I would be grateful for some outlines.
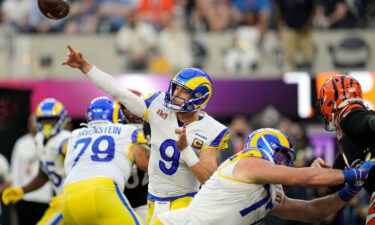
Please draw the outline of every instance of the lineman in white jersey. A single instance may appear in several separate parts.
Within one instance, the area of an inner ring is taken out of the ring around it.
[[[255,131],[248,138],[245,150],[231,157],[222,164],[210,179],[206,182],[187,208],[180,209],[159,215],[160,222],[153,224],[176,225],[222,225],[233,224],[240,225],[259,224],[267,214],[271,214],[288,219],[306,222],[311,222],[320,220],[336,212],[362,188],[362,184],[356,182],[365,180],[369,171],[375,164],[374,159],[365,163],[360,167],[343,171],[323,168],[291,168],[295,159],[295,153],[287,136],[278,130],[268,128]],[[340,184],[346,182],[347,186],[335,194],[310,201],[291,199],[285,196],[281,184],[290,185],[313,186],[326,186]]]
[[[157,92],[146,97],[145,101],[127,90],[122,88],[114,78],[96,68],[84,58],[81,53],[68,46],[70,52],[67,59],[63,64],[79,69],[100,88],[121,102],[134,114],[149,122],[151,127],[151,153],[149,167],[149,194],[148,198],[149,208],[147,222],[153,221],[159,213],[187,206],[197,191],[201,183],[205,182],[212,174],[217,167],[216,156],[217,151],[226,148],[229,134],[228,129],[208,115],[200,110],[204,108],[212,95],[212,81],[208,74],[201,70],[191,68],[183,70],[172,79],[167,92]]]
[[[124,118],[119,104],[114,104],[110,98],[106,97],[100,97],[93,100],[89,106],[87,112],[87,128],[78,129],[73,131],[71,139],[69,140],[65,162],[65,167],[67,175],[64,191],[61,202],[64,220],[67,224],[72,225],[76,224],[82,225],[101,224],[105,225],[109,224],[113,225],[120,224],[135,225],[143,224],[130,205],[123,193],[125,182],[130,176],[133,162],[140,168],[146,171],[148,163],[147,153],[148,149],[143,133],[138,131],[135,126],[129,125],[119,124]]]
[[[63,124],[66,114],[64,107],[60,102],[53,98],[49,98],[42,101],[37,107],[36,112],[37,127],[39,131],[36,136],[36,148],[40,163],[39,174],[29,183],[22,187],[9,188],[3,192],[2,199],[5,204],[14,203],[22,199],[24,193],[30,192],[40,188],[49,180],[51,181],[56,196],[51,200],[50,205],[41,220],[37,223],[38,225],[51,224],[64,224],[60,210],[60,195],[63,189],[63,183],[65,178],[64,165],[64,153],[67,141],[70,137],[71,133],[68,131],[62,129]]]

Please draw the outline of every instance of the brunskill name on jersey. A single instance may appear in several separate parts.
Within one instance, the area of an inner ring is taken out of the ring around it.
[[[121,131],[121,127],[111,126],[108,126],[104,127],[93,127],[89,129],[85,129],[83,130],[78,133],[77,138],[90,135],[99,134],[107,134],[120,135]]]

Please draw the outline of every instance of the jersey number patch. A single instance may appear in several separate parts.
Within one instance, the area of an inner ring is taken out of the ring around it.
[[[112,136],[104,135],[105,136],[101,136],[95,140],[93,142],[91,149],[93,154],[90,157],[92,161],[101,162],[108,162],[112,160],[113,160],[115,152],[115,142]],[[84,138],[77,140],[74,146],[74,149],[77,149],[78,146],[81,146],[81,149],[77,156],[74,160],[72,167],[76,165],[80,158],[84,153],[85,152],[92,141],[92,137],[87,137],[89,138]],[[101,146],[102,142],[107,142],[107,147],[103,148],[105,149],[100,149],[100,144]]]
[[[161,157],[164,161],[159,160],[159,167],[163,173],[165,173],[167,175],[173,175],[177,170],[179,165],[180,153],[176,145],[176,141],[171,139],[166,139],[161,145],[159,151],[160,149],[160,153]],[[169,147],[169,149],[172,148],[173,150],[173,154],[170,156],[168,156],[166,152]],[[171,162],[171,166],[167,167],[165,162],[163,161],[170,162]]]

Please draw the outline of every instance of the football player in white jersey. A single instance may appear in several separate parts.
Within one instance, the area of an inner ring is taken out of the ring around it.
[[[187,206],[202,184],[210,177],[217,167],[216,155],[217,151],[226,148],[229,133],[226,127],[202,111],[212,95],[212,79],[202,70],[190,68],[184,70],[172,78],[167,92],[161,91],[149,95],[143,100],[128,90],[122,88],[114,78],[95,67],[84,58],[81,53],[68,46],[69,52],[67,60],[62,64],[79,69],[100,88],[121,102],[134,114],[149,122],[151,127],[151,152],[148,170],[149,176],[148,199],[149,209],[147,222],[153,221],[159,213]]]
[[[49,207],[42,218],[37,224],[39,225],[56,224],[64,224],[60,208],[60,195],[63,189],[63,183],[65,178],[64,165],[64,153],[67,141],[70,137],[71,133],[63,129],[63,122],[66,116],[66,111],[62,103],[52,98],[47,98],[40,103],[37,108],[35,114],[37,127],[39,131],[36,136],[36,149],[40,162],[39,174],[28,184],[22,187],[14,187],[4,190],[2,197],[2,199],[5,204],[14,203],[22,199],[23,194],[33,191],[40,188],[49,180],[52,182],[54,191],[56,195],[51,201]]]
[[[146,141],[142,132],[139,132],[135,126],[120,124],[124,117],[119,104],[115,104],[109,97],[100,97],[93,100],[88,107],[86,116],[88,122],[87,127],[74,130],[68,144],[65,161],[65,168],[67,175],[64,185],[64,192],[61,198],[61,203],[62,211],[65,223],[71,225],[83,225],[100,224],[105,225],[109,224],[113,225],[120,224],[135,225],[144,224],[132,208],[123,193],[126,180],[130,177],[132,165],[134,162],[140,169],[147,170],[148,160],[147,156],[148,146],[144,145]]]
[[[362,187],[363,182],[371,168],[375,165],[375,157],[356,168],[344,170],[338,170],[323,168],[291,168],[295,159],[295,153],[287,136],[279,130],[267,128],[255,131],[248,137],[245,149],[223,162],[211,178],[206,182],[187,208],[180,209],[159,215],[159,221],[153,224],[176,225],[222,225],[233,224],[240,225],[259,224],[267,214],[271,214],[288,219],[306,222],[310,222],[320,220],[336,212],[348,202]],[[340,184],[346,182],[346,187],[334,194],[321,198],[307,201],[288,198],[284,195],[282,184],[288,185],[311,186],[328,186]]]

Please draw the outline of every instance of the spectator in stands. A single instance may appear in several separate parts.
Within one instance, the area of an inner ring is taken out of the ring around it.
[[[139,19],[139,16],[135,11],[129,14],[129,24],[122,27],[119,31],[117,35],[117,48],[122,59],[122,65],[123,63],[126,71],[145,71],[148,67],[149,62],[152,55],[154,51],[157,37],[156,31],[152,25]]]
[[[33,33],[48,33],[61,32],[63,28],[63,26],[64,20],[53,20],[48,18],[41,13],[38,7],[38,4],[32,4],[31,9],[29,15],[29,31]]]
[[[233,0],[233,3],[235,8],[239,14],[237,17],[241,18],[246,12],[250,12],[255,14],[257,18],[257,22],[256,26],[260,32],[259,45],[257,45],[261,48],[262,48],[262,44],[264,39],[268,24],[271,12],[271,4],[270,0]]]
[[[332,29],[339,28],[350,28],[354,27],[355,23],[355,20],[346,3],[345,0],[320,0],[319,2],[318,15],[316,21],[316,25],[323,28],[328,28]]]
[[[196,6],[201,18],[206,24],[207,30],[217,31],[221,31],[226,29],[230,27],[233,21],[234,14],[232,5],[230,0],[196,0]]]
[[[33,2],[30,0],[5,0],[1,6],[0,4],[1,8],[2,19],[4,23],[13,26],[17,31],[21,32],[24,32],[28,30],[28,22],[30,10],[31,6]]]
[[[97,13],[99,21],[99,33],[117,32],[127,21],[127,17],[133,9],[134,10],[137,6],[137,0],[99,0],[100,2],[99,8]]]
[[[313,19],[316,13],[317,7],[317,0],[279,0],[275,1],[278,7],[277,13],[278,11],[278,30],[281,34],[285,56],[287,62],[288,70],[293,70],[297,68],[311,68],[313,57]],[[296,57],[299,52],[303,56],[301,61],[298,63]]]
[[[228,73],[232,74],[247,75],[256,69],[259,57],[259,53],[258,46],[260,40],[260,36],[261,30],[256,26],[259,18],[257,14],[250,12],[244,12],[242,16],[242,23],[235,29],[234,33],[232,46],[227,50],[224,57],[224,61],[225,67]]]
[[[71,5],[69,14],[64,28],[64,32],[68,34],[82,33],[87,34],[92,34],[97,32],[97,27],[98,21],[96,13],[98,9],[99,5],[99,0],[77,0],[71,2],[70,5]]]
[[[310,143],[309,136],[308,138],[307,132],[304,126],[299,123],[293,121],[290,127],[289,131],[290,135],[294,140],[292,140],[294,144],[294,148],[296,152],[296,157],[295,166],[298,167],[306,167],[310,165],[315,160],[314,149]]]
[[[171,72],[177,72],[185,68],[192,66],[193,60],[193,55],[191,47],[191,40],[187,30],[182,27],[178,26],[175,22],[175,15],[172,13],[164,13],[162,17],[162,29],[159,35],[158,44],[160,56],[165,59],[170,68]]]
[[[169,14],[175,13],[174,11],[176,4],[176,0],[139,0],[139,4],[137,10],[141,18],[141,20],[149,22],[155,26],[156,28],[160,28],[162,21],[162,17],[166,14],[171,15]]]
[[[11,161],[11,174],[12,186],[22,186],[29,183],[37,174],[39,170],[39,161],[35,147],[35,142],[34,138],[37,132],[35,125],[35,120],[33,116],[30,116],[28,122],[28,133],[18,139],[15,143],[12,154]],[[24,195],[21,201],[15,203],[19,224],[24,225],[35,225],[43,215],[48,206],[48,202],[50,201],[52,194],[52,188],[49,182],[40,189]]]

